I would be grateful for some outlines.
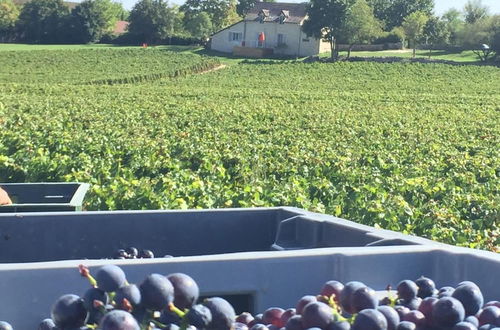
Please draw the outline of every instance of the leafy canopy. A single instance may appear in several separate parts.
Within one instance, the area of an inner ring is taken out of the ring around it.
[[[420,11],[430,15],[434,8],[434,0],[370,0],[369,2],[374,9],[375,16],[385,24],[385,31],[391,31],[394,27],[401,26],[405,18],[413,12]]]
[[[163,0],[140,0],[132,9],[129,16],[129,24],[128,28],[129,32],[147,43],[153,43],[158,42],[163,39],[172,34],[175,21],[175,11],[168,7],[168,2]]]
[[[19,11],[17,7],[12,0],[0,0],[0,32],[8,30],[14,27],[19,15]]]
[[[416,44],[423,36],[424,28],[429,18],[425,13],[418,11],[413,13],[406,17],[402,25],[406,36],[410,41],[412,45],[414,52],[415,57]]]
[[[336,44],[337,39],[341,36],[344,29],[347,15],[349,10],[353,3],[353,0],[311,0],[307,8],[307,14],[308,16],[303,25],[303,30],[308,36],[312,36],[330,42],[332,58],[335,56]]]
[[[78,41],[83,43],[96,42],[106,33],[112,31],[117,21],[121,17],[121,12],[117,9],[116,5],[120,6],[122,5],[114,3],[110,0],[86,0],[81,3],[72,11],[73,21],[75,25],[75,34]]]
[[[64,5],[62,0],[31,0],[23,6],[19,16],[19,28],[21,35],[21,39],[28,42],[39,43],[56,43],[60,42],[60,33],[64,29],[63,18],[69,15],[69,9]]]
[[[366,0],[357,0],[350,9],[347,14],[344,29],[344,33],[343,42],[344,40],[349,44],[360,44],[369,43],[381,34],[382,30],[380,21],[375,18],[372,7],[368,4]]]

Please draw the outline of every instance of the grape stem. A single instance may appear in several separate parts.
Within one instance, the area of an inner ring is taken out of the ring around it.
[[[82,264],[81,264],[78,266],[81,276],[87,278],[90,283],[92,287],[96,288],[98,287],[97,282],[94,277],[90,274],[90,272],[89,268]]]
[[[177,315],[181,318],[183,318],[185,316],[186,312],[184,312],[178,308],[172,303],[169,303],[168,308],[169,306],[169,310]]]

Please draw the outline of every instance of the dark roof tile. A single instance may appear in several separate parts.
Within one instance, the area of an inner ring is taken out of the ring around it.
[[[259,21],[260,19],[258,14],[262,12],[266,14],[263,22],[271,22],[278,21],[279,17],[282,12],[286,15],[289,14],[285,21],[287,23],[294,23],[299,24],[303,21],[306,16],[307,10],[307,3],[293,3],[271,2],[256,2],[253,8],[249,10],[249,11],[243,20],[248,21]]]

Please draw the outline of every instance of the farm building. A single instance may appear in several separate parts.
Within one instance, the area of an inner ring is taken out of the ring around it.
[[[308,37],[302,30],[302,25],[306,17],[306,3],[257,2],[253,8],[249,11],[242,21],[236,23],[212,35],[211,40],[211,49],[217,51],[252,57],[259,57],[271,54],[277,54],[295,56],[310,56],[331,50],[328,43],[312,37]]]

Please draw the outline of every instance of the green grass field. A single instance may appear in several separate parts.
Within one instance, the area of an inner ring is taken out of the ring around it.
[[[120,85],[78,85],[79,78],[71,73],[78,69],[55,66],[63,80],[37,84],[21,69],[31,65],[50,65],[50,59],[69,57],[73,51],[57,49],[48,57],[29,56],[35,52],[18,51],[18,57],[3,58],[2,67],[19,66],[12,76],[0,75],[0,182],[71,181],[88,182],[92,185],[84,205],[89,210],[128,209],[249,207],[287,205],[335,215],[361,223],[423,236],[452,244],[494,250],[500,246],[499,211],[500,169],[500,68],[489,66],[454,66],[441,64],[348,62],[332,63],[305,63],[290,61],[245,61],[229,58],[226,68],[213,72],[133,82],[127,79]],[[86,66],[86,76],[109,74],[112,79],[114,70],[102,71]],[[200,50],[180,50],[168,52],[169,57],[194,55]],[[144,53],[142,49],[131,49],[128,62]],[[158,63],[146,61],[141,70],[158,69]],[[134,76],[133,66],[123,66],[120,74]],[[96,52],[109,59],[109,47]]]
[[[108,44],[71,45],[42,45],[20,44],[5,44],[0,43],[0,51],[15,51],[38,50],[78,50],[82,49],[125,48],[141,48],[137,46],[119,46]],[[241,62],[242,58],[235,58],[223,54],[219,54],[215,52],[205,52],[202,47],[192,46],[151,46],[148,48],[162,49],[179,52],[193,52],[207,54],[229,63]],[[436,59],[460,62],[479,62],[478,58],[472,51],[452,52],[437,50],[431,51],[431,58]],[[412,58],[412,51],[409,49],[401,51],[380,51],[366,52],[356,51],[352,52],[351,56],[370,57],[395,57]],[[416,55],[420,58],[429,58],[429,51],[425,50],[417,50]],[[320,57],[329,57],[330,53],[323,53]],[[347,55],[347,52],[340,52],[341,55]]]

